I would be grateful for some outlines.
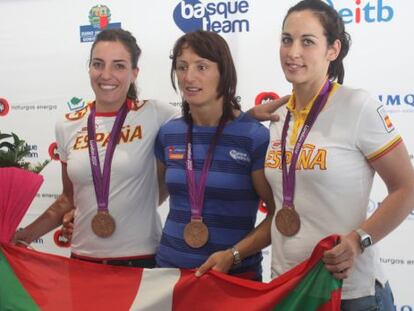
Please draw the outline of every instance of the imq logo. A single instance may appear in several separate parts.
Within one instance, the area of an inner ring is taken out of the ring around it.
[[[212,31],[218,33],[225,33],[246,32],[250,32],[250,23],[247,17],[249,10],[249,3],[247,0],[219,1],[202,2],[198,0],[183,0],[178,3],[173,12],[173,19],[177,26],[185,33],[198,30],[203,30]]]
[[[389,3],[389,1],[381,0],[355,0],[351,1],[329,0],[325,0],[325,2],[336,10],[342,18],[345,24],[356,23],[354,24],[367,23],[372,23],[387,22],[391,21],[394,17],[394,11],[393,7]]]
[[[387,107],[387,111],[392,112],[414,112],[414,94],[412,91],[411,93],[401,94],[382,94],[378,96],[378,99]]]

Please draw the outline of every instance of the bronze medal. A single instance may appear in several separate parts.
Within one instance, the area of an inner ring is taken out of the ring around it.
[[[299,231],[300,227],[300,219],[299,215],[295,210],[293,207],[284,207],[278,211],[275,218],[275,223],[277,228],[279,232],[286,236],[290,236],[289,237],[294,235]]]
[[[187,245],[191,247],[192,248],[200,248],[206,244],[208,240],[209,236],[209,234],[207,226],[203,223],[201,219],[191,219],[191,222],[186,225],[184,229],[184,239]]]
[[[92,230],[97,236],[102,238],[106,238],[110,236],[114,233],[116,226],[114,218],[108,213],[110,212],[98,212],[93,218],[91,224]]]

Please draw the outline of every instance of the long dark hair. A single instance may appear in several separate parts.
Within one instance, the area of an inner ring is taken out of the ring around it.
[[[309,10],[315,13],[324,29],[324,33],[327,39],[328,45],[332,45],[336,40],[340,40],[341,44],[341,49],[337,58],[330,63],[328,70],[328,76],[333,82],[336,78],[338,83],[342,84],[344,79],[345,73],[343,62],[343,60],[348,53],[351,42],[351,37],[345,30],[344,22],[336,10],[321,0],[303,0],[290,8],[287,13],[283,21],[282,27],[283,27],[287,18],[291,13],[300,11]]]
[[[132,69],[138,68],[138,61],[141,54],[141,50],[136,41],[135,37],[128,31],[121,29],[105,29],[98,34],[95,39],[92,45],[90,52],[90,59],[89,66],[91,63],[92,53],[97,43],[107,41],[113,42],[118,41],[126,48],[130,55],[130,60],[132,65]],[[135,83],[131,83],[127,94],[127,98],[134,100],[138,99],[137,89]]]
[[[235,97],[237,81],[236,69],[232,58],[230,50],[225,40],[220,36],[213,32],[199,30],[197,31],[188,33],[180,37],[175,44],[171,56],[172,62],[170,76],[173,88],[177,90],[175,78],[176,76],[176,67],[177,57],[181,55],[183,49],[190,48],[199,56],[209,60],[218,64],[218,68],[220,73],[220,79],[217,91],[217,98],[223,97],[223,118],[226,120],[234,119],[233,109],[240,110],[240,105]],[[188,122],[191,118],[188,101],[183,100],[182,110],[184,118]]]

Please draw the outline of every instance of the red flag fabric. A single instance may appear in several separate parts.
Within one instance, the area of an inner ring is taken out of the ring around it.
[[[333,278],[320,260],[324,251],[331,248],[335,243],[338,236],[330,236],[319,242],[310,258],[286,273],[267,284],[242,279],[215,272],[210,272],[200,278],[195,277],[193,270],[165,269],[145,269],[100,265],[38,252],[5,244],[1,245],[0,260],[0,310],[157,310],[273,310],[319,310],[323,311],[340,309],[341,282]]]

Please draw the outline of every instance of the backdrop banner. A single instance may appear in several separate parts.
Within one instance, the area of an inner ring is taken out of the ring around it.
[[[88,63],[90,48],[96,34],[105,28],[125,28],[133,33],[143,51],[137,83],[140,99],[157,99],[178,107],[180,99],[171,86],[169,73],[171,64],[170,55],[175,40],[186,32],[197,29],[216,31],[229,42],[239,75],[237,94],[244,111],[273,98],[290,93],[291,89],[282,72],[278,54],[282,21],[287,10],[297,0],[163,0],[143,1],[123,0],[99,2],[88,0],[1,0],[0,8],[0,133],[13,132],[30,144],[30,161],[39,162],[49,158],[54,159],[42,172],[44,181],[20,226],[24,227],[43,212],[61,192],[60,165],[56,150],[54,131],[55,122],[64,114],[78,110],[94,98],[88,75]],[[342,15],[352,39],[351,51],[345,60],[345,85],[368,90],[373,97],[381,101],[401,134],[412,158],[414,147],[412,124],[414,120],[414,92],[412,80],[414,61],[412,54],[414,31],[412,24],[413,2],[397,0],[324,0]],[[393,288],[397,311],[414,311],[414,298],[411,282],[414,278],[414,248],[407,245],[408,237],[414,236],[414,212],[401,226],[379,243],[380,260]],[[33,247],[39,251],[68,256],[69,250],[63,246],[55,231],[33,242]],[[368,208],[370,214],[376,209],[387,193],[384,183],[376,176]],[[264,250],[264,281],[270,281],[270,248]],[[168,202],[158,209],[163,220],[166,216]],[[261,211],[257,221],[262,221],[265,214]]]

